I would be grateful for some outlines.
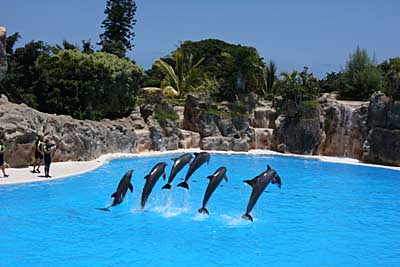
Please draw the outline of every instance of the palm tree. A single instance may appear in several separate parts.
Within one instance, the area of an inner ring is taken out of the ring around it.
[[[179,50],[174,54],[175,60],[175,66],[173,67],[165,61],[161,59],[156,60],[155,65],[165,74],[165,79],[162,83],[163,93],[171,96],[173,95],[179,97],[185,96],[189,92],[194,90],[201,85],[201,78],[199,68],[200,64],[205,60],[202,58],[195,63],[193,63],[193,55],[190,55],[187,60],[183,51]]]
[[[275,81],[276,73],[277,69],[276,64],[272,61],[270,61],[268,65],[266,67],[266,83],[267,91],[271,94],[273,94],[273,88]]]

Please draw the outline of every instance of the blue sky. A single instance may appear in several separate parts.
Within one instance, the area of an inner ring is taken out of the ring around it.
[[[204,0],[200,1],[190,0],[137,0],[138,9],[136,14],[137,22],[135,29],[136,36],[134,41],[135,47],[128,55],[144,68],[149,68],[156,58],[170,53],[181,41],[214,38],[256,47],[261,55],[267,61],[271,59],[277,63],[279,71],[288,71],[306,66],[321,78],[327,71],[338,71],[345,63],[350,52],[358,46],[365,48],[380,61],[393,57],[400,56],[400,32],[399,28],[400,16],[400,0],[343,0],[329,1],[305,0],[301,1],[291,0],[250,0],[246,1],[230,0]],[[80,45],[82,39],[91,39],[93,43],[98,42],[98,36],[102,31],[100,25],[104,17],[105,0],[0,0],[0,24],[7,27],[9,33],[19,31],[22,36],[19,46],[31,40],[43,40],[51,44],[59,43],[64,39]]]

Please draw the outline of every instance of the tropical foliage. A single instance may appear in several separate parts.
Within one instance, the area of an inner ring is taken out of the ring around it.
[[[282,72],[280,75],[281,79],[277,83],[277,94],[278,94],[290,100],[294,100],[298,105],[303,101],[313,100],[318,96],[320,89],[318,83],[318,79],[312,75],[314,74],[308,72],[308,68],[304,67],[303,71],[299,72],[295,70],[290,73],[288,72]]]
[[[159,68],[164,75],[164,78],[161,82],[161,86],[164,95],[171,97],[181,97],[185,96],[188,92],[192,92],[198,90],[204,82],[205,78],[201,74],[199,70],[199,65],[204,61],[204,57],[195,62],[192,54],[186,57],[183,51],[179,50],[174,53],[174,66],[161,59],[156,60],[155,66]]]

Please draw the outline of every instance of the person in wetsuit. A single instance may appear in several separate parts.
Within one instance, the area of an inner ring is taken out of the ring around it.
[[[49,176],[51,161],[51,153],[52,151],[55,147],[55,145],[50,143],[49,140],[45,140],[44,147],[43,145],[44,159],[45,177],[47,178],[51,178],[50,174]]]
[[[5,172],[4,156],[5,147],[0,141],[0,167],[3,173],[3,177],[8,177],[8,176]]]
[[[36,138],[35,142],[34,155],[35,159],[34,160],[32,173],[40,173],[40,170],[39,170],[41,163],[43,159],[43,145],[44,145],[43,141],[43,137],[40,135],[39,134]]]

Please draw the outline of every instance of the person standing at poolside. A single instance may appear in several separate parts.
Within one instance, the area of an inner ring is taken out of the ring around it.
[[[8,177],[8,176],[5,172],[4,155],[5,147],[0,141],[0,167],[3,173],[3,178]]]
[[[34,155],[35,159],[34,160],[32,173],[40,173],[40,170],[39,170],[41,163],[43,159],[43,138],[41,135],[37,135],[35,142]]]
[[[54,149],[55,149],[55,145],[50,143],[48,139],[46,139],[43,147],[44,157],[44,162],[45,176],[43,177],[50,178],[51,178],[50,173],[49,175],[50,170],[51,160],[51,154]]]

